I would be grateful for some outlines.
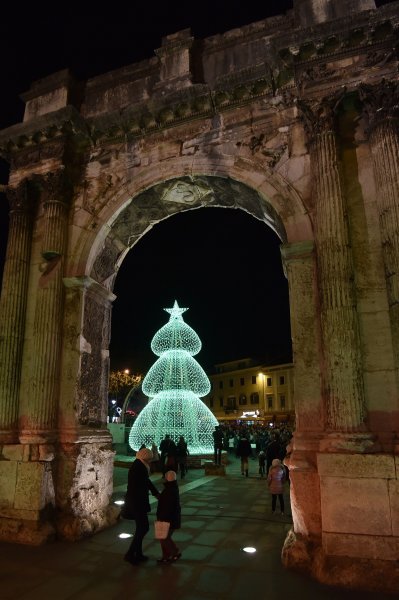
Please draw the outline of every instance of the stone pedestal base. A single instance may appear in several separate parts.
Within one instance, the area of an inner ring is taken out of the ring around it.
[[[5,445],[1,448],[0,463],[0,540],[37,545],[58,537],[70,540],[76,540],[113,524],[118,520],[119,509],[110,504],[113,488],[113,463],[114,453],[111,447],[111,438],[107,432],[100,431],[70,438],[57,446],[46,444],[21,444]],[[57,461],[53,460],[57,449]]]
[[[205,471],[205,475],[224,476],[226,475],[225,466],[223,465],[216,465],[212,462],[205,462],[203,466],[204,466]]]
[[[356,589],[392,592],[399,590],[399,567],[397,561],[399,554],[399,457],[385,454],[351,454],[347,453],[316,453],[317,475],[319,482],[318,491],[315,478],[309,479],[310,486],[308,490],[319,494],[321,521],[316,514],[312,515],[312,505],[307,506],[305,502],[306,481],[311,476],[311,470],[302,464],[302,471],[298,469],[300,462],[296,462],[297,471],[291,471],[292,488],[291,493],[294,528],[287,537],[282,554],[283,563],[287,567],[310,574],[322,583]],[[295,501],[297,495],[300,501],[297,509]]]
[[[324,584],[348,589],[391,593],[396,594],[399,587],[399,566],[392,561],[375,558],[356,558],[349,556],[327,556],[317,539],[306,539],[302,536],[296,534],[291,530],[286,538],[282,553],[282,561],[285,567],[310,576]]]

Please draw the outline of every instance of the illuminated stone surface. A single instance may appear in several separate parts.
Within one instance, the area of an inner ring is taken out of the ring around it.
[[[292,11],[195,43],[188,29],[166,36],[153,58],[80,83],[82,94],[73,94],[75,81],[66,70],[35,83],[25,95],[24,121],[0,133],[0,151],[11,162],[8,195],[13,210],[0,306],[0,481],[0,537],[21,542],[40,543],[56,534],[73,540],[108,526],[116,517],[109,507],[113,464],[111,439],[105,425],[113,285],[122,259],[153,225],[181,211],[213,206],[244,210],[274,229],[282,241],[282,257],[289,284],[294,361],[297,426],[287,462],[291,471],[293,528],[283,549],[283,564],[335,585],[399,590],[395,551],[398,543],[399,355],[398,65],[397,58],[398,2],[375,9],[373,0],[294,0]],[[367,478],[372,482],[369,489],[380,509],[383,534],[376,535],[378,519],[370,516]],[[23,497],[32,492],[36,509],[29,510]],[[351,466],[350,479],[342,463],[343,456]],[[396,460],[394,473],[386,466]],[[355,506],[343,517],[345,506]]]

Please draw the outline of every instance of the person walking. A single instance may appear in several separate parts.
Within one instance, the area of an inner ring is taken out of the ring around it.
[[[153,442],[151,448],[152,454],[153,452],[153,457],[151,461],[150,467],[151,473],[152,473],[156,472],[160,470],[160,457],[159,453],[158,448],[155,442]]]
[[[276,458],[272,462],[271,468],[268,473],[268,483],[269,489],[272,495],[272,514],[275,514],[277,500],[277,496],[279,499],[281,514],[284,515],[284,501],[283,492],[285,479],[286,479],[284,467],[280,460]]]
[[[153,457],[152,451],[147,448],[142,448],[136,454],[136,459],[129,469],[127,490],[125,498],[125,504],[122,511],[122,517],[135,520],[135,531],[133,539],[124,559],[132,565],[136,565],[149,559],[143,554],[142,547],[142,542],[149,529],[148,511],[150,513],[149,492],[158,499],[161,495],[149,478],[150,468],[150,463]]]
[[[187,443],[184,438],[184,436],[180,436],[179,440],[176,447],[177,451],[177,457],[178,467],[180,471],[181,479],[184,479],[187,469],[187,462],[188,450]]]
[[[224,437],[220,425],[216,425],[214,430],[212,434],[213,435],[214,445],[214,461],[215,465],[221,465],[221,456],[223,447]]]
[[[169,434],[166,434],[164,438],[160,443],[159,447],[160,457],[162,475],[164,476],[165,473],[167,469],[165,469],[165,465],[169,448],[171,447],[172,441]]]
[[[282,452],[278,433],[277,431],[272,434],[269,444],[267,446],[266,451],[267,473],[269,473],[273,460],[278,458],[278,459],[282,458],[281,455]]]
[[[266,459],[266,455],[264,451],[262,449],[259,453],[258,457],[259,467],[259,473],[262,478],[265,474]]]
[[[163,473],[164,478],[166,471],[172,470],[177,473],[178,469],[177,447],[174,441],[171,439],[168,446],[167,453]]]
[[[252,450],[250,442],[243,433],[238,443],[237,450],[237,455],[241,460],[241,473],[247,477],[248,477],[248,457],[252,455]]]
[[[160,521],[165,521],[170,523],[167,538],[159,540],[162,552],[162,557],[156,561],[159,563],[167,563],[175,561],[181,557],[181,553],[172,538],[173,532],[181,527],[181,510],[179,493],[176,472],[171,470],[165,473],[165,477],[164,488],[159,497],[157,512],[157,519]]]

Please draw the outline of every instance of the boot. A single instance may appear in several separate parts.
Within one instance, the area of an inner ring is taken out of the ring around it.
[[[245,471],[245,476],[248,477],[248,470]]]

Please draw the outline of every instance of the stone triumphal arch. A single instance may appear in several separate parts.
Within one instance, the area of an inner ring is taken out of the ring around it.
[[[377,9],[373,0],[294,0],[293,11],[197,42],[187,29],[165,37],[153,58],[79,83],[66,70],[34,83],[24,97],[26,105],[23,122],[0,132],[0,147],[11,168],[6,192],[10,208],[10,226],[0,310],[0,538],[38,544],[57,535],[74,540],[111,524],[116,517],[111,505],[113,451],[106,425],[108,361],[113,284],[122,259],[152,225],[180,211],[212,206],[237,207],[268,223],[280,236],[282,259],[289,285],[294,358],[297,425],[289,459],[294,526],[284,545],[283,560],[286,566],[303,570],[328,583],[396,589],[399,579],[396,560],[399,554],[399,216],[398,69],[397,50],[399,18],[398,1]]]

